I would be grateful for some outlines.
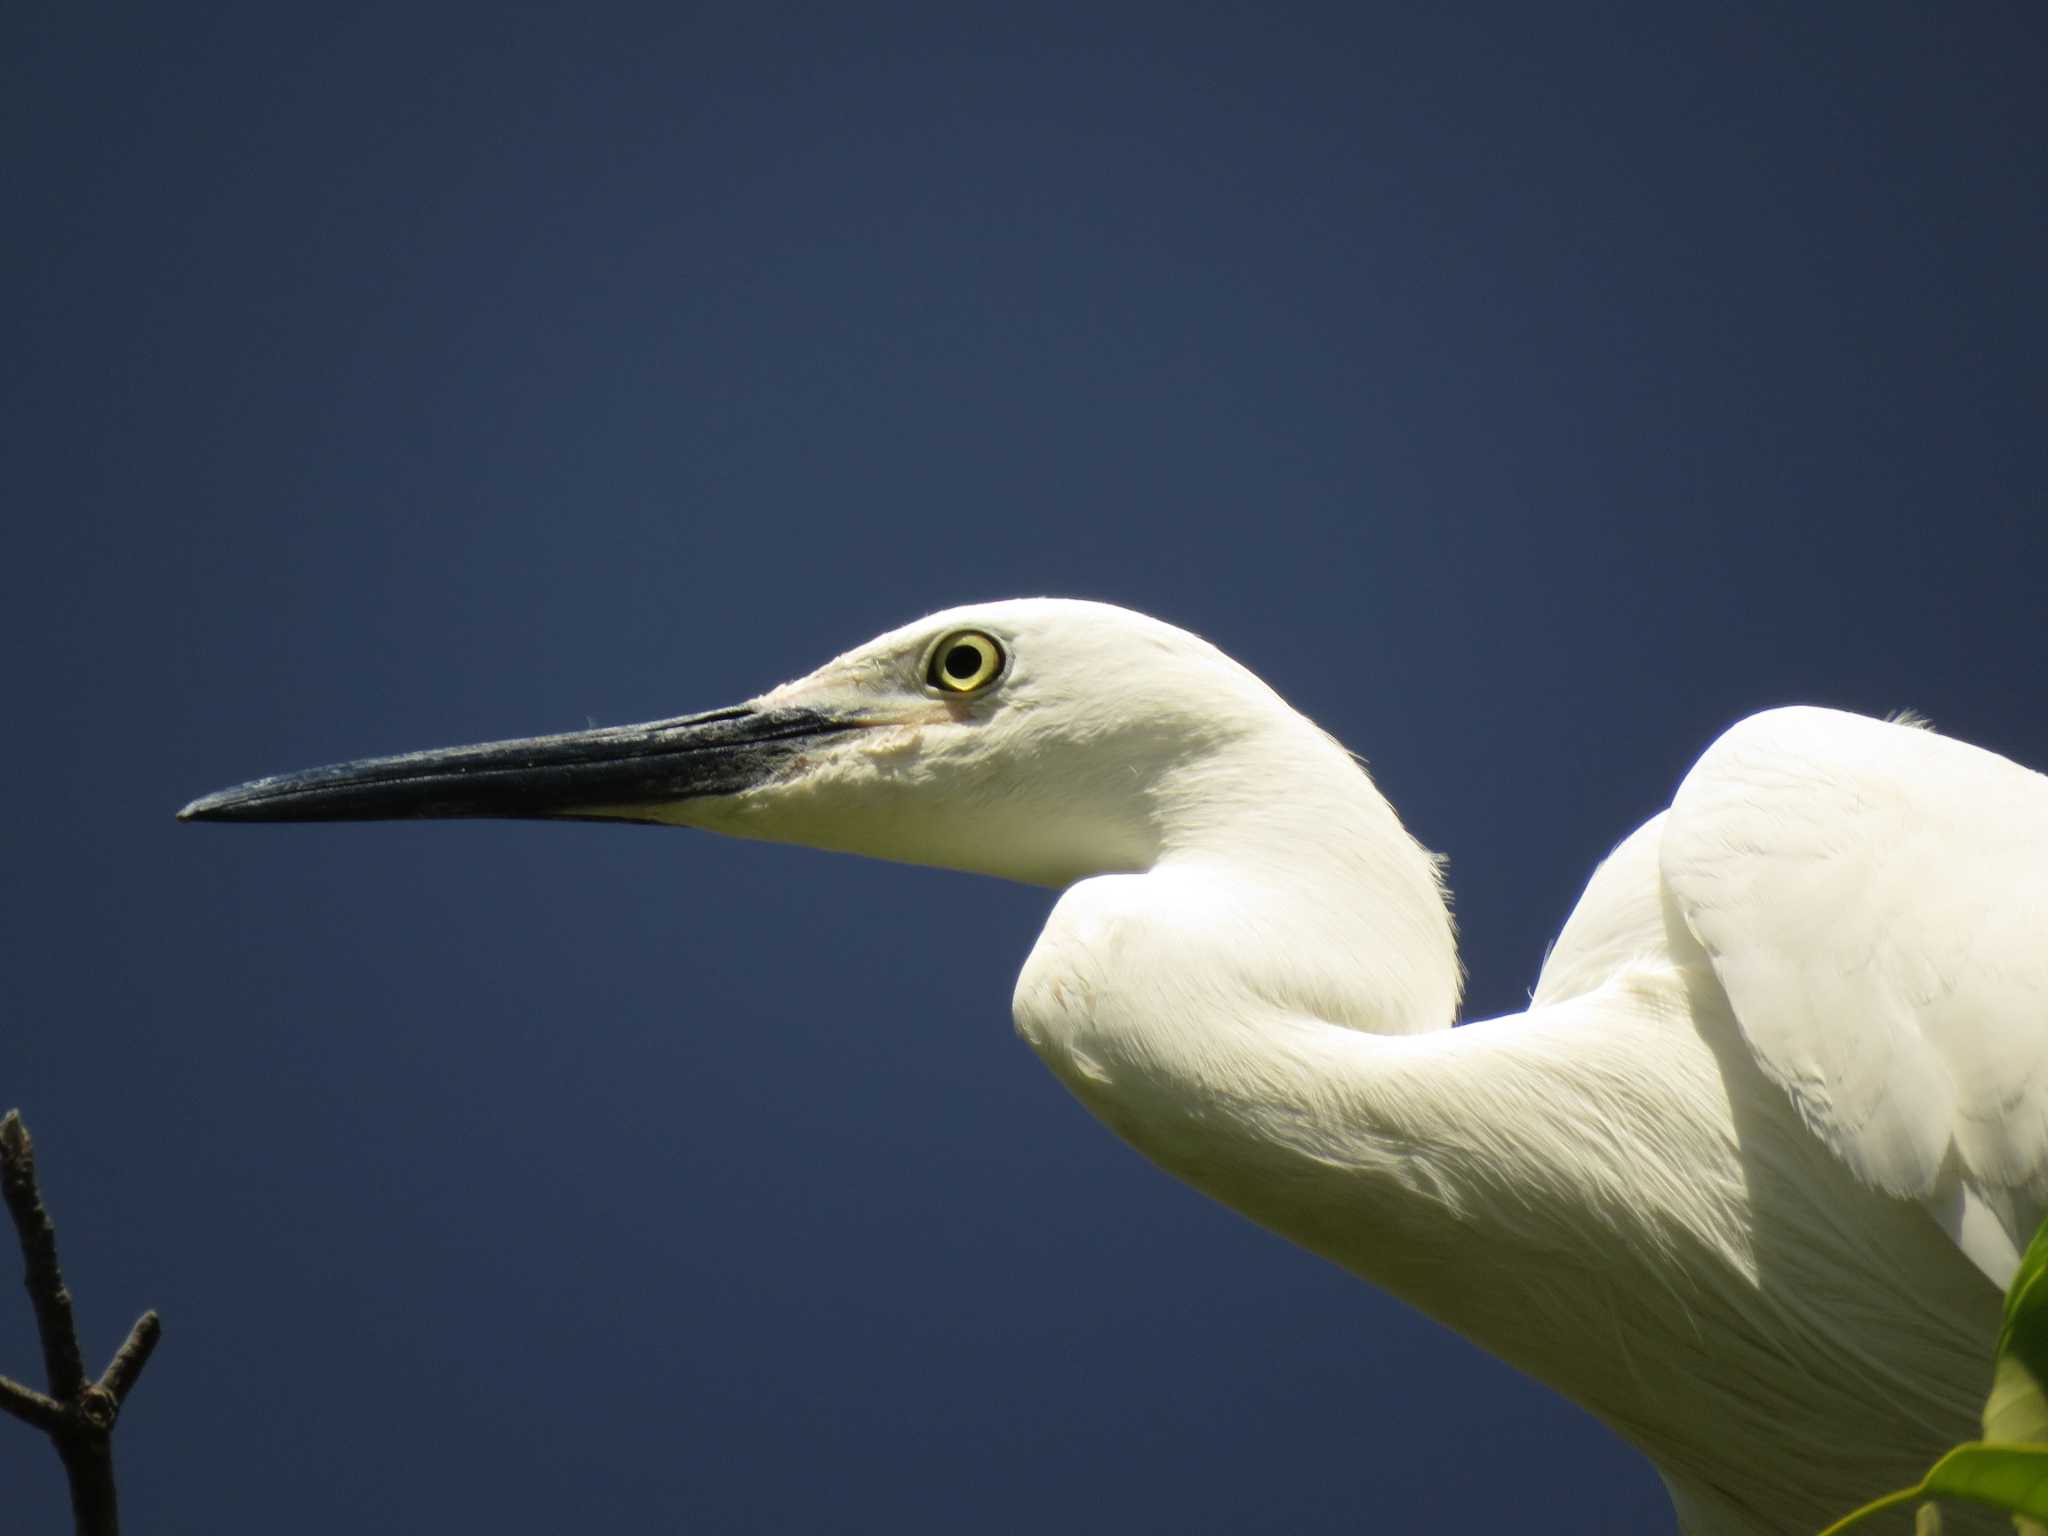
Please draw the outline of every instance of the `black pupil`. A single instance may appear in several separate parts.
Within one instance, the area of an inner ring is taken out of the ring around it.
[[[961,644],[949,650],[944,660],[944,670],[951,677],[958,680],[965,680],[975,675],[981,669],[982,659],[980,651],[971,645]]]

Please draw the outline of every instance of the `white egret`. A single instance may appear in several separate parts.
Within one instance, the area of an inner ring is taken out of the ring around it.
[[[1392,1292],[1579,1402],[1651,1456],[1689,1533],[1806,1531],[1917,1474],[1977,1423],[2003,1286],[2048,1194],[2048,779],[1988,752],[1911,727],[1807,707],[1774,710],[1737,724],[1690,770],[1669,810],[1629,836],[1598,869],[1546,961],[1527,1012],[1451,1029],[1461,978],[1438,868],[1345,750],[1209,643],[1141,615],[1084,601],[1028,600],[958,608],[891,632],[735,709],[642,725],[376,759],[257,781],[193,802],[185,819],[261,821],[477,816],[621,819],[673,824],[986,873],[1063,890],[1014,990],[1016,1028],[1079,1100],[1150,1159],[1227,1205]]]

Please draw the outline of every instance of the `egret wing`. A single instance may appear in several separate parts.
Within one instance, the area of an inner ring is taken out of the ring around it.
[[[1810,707],[1758,714],[1723,734],[1684,780],[1666,822],[1659,855],[1665,882],[1689,928],[1706,950],[1762,1069],[1788,1091],[1809,1128],[1871,1186],[1928,1203],[1971,1257],[2002,1283],[2048,1191],[2048,779],[1993,753],[1913,727]]]

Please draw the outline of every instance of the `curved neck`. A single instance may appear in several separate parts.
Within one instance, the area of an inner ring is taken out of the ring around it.
[[[1649,955],[1583,996],[1468,1028],[1400,1034],[1398,1024],[1423,1017],[1399,1001],[1434,964],[1407,957],[1349,987],[1320,962],[1321,937],[1358,912],[1366,929],[1406,921],[1368,880],[1333,902],[1328,855],[1305,843],[1298,856],[1324,877],[1298,880],[1298,865],[1232,859],[1216,844],[1176,852],[1145,873],[1086,881],[1063,897],[1018,983],[1018,1029],[1081,1102],[1148,1158],[1225,1205],[1392,1293],[1587,1407],[1656,1458],[1702,1530],[1721,1529],[1717,1489],[1765,1499],[1773,1518],[1809,1530],[1871,1488],[1908,1478],[1948,1431],[1967,1426],[1982,1391],[1981,1329],[1995,1326],[1996,1295],[1917,1210],[1860,1188],[1803,1129],[1790,1105],[1739,1052],[1733,1068],[1713,1048],[1734,1026],[1717,1012],[1704,971]],[[1878,1389],[1893,1362],[1870,1355],[1869,1339],[1915,1329],[1920,1373],[1909,1393]],[[1821,1275],[1853,1292],[1840,1307],[1787,1309]],[[1930,1278],[1983,1295],[1930,1309],[1921,1293]],[[1885,1252],[1921,1255],[1900,1270],[1858,1247],[1882,1230]],[[1754,1528],[1730,1503],[1727,1529]]]
[[[1454,1020],[1463,980],[1439,859],[1410,836],[1360,763],[1313,725],[1296,717],[1284,727],[1162,772],[1149,797],[1158,855],[1151,868],[1151,898],[1184,907],[1199,903],[1214,930],[1215,955],[1260,998],[1345,1027],[1377,1034],[1411,1034],[1448,1028]]]

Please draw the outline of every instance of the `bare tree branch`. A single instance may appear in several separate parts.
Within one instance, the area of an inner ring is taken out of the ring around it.
[[[25,1283],[33,1305],[51,1394],[62,1402],[75,1397],[85,1387],[85,1372],[77,1335],[71,1295],[63,1283],[56,1252],[54,1229],[41,1200],[35,1173],[33,1145],[17,1110],[0,1119],[0,1187],[18,1232],[25,1265]]]
[[[56,1400],[0,1375],[0,1409],[47,1433],[54,1433],[62,1418],[63,1408]]]
[[[109,1436],[121,1407],[140,1376],[161,1334],[157,1313],[145,1311],[97,1381],[88,1383],[78,1339],[72,1299],[59,1269],[54,1229],[37,1186],[33,1143],[16,1110],[0,1118],[0,1189],[19,1237],[24,1263],[24,1280],[36,1317],[49,1385],[48,1396],[0,1375],[0,1410],[48,1434],[66,1470],[78,1536],[117,1536],[119,1523]]]
[[[145,1367],[161,1336],[161,1326],[158,1314],[150,1309],[139,1318],[97,1382],[95,1390],[110,1397],[117,1408]]]

